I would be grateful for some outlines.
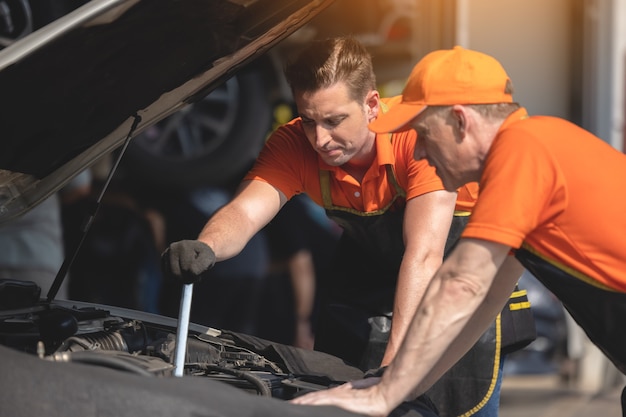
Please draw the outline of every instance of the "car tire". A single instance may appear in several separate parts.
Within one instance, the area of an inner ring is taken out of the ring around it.
[[[145,130],[131,141],[124,159],[125,169],[133,181],[153,186],[190,189],[202,186],[222,186],[239,180],[251,166],[263,145],[272,123],[272,105],[267,84],[260,70],[251,69],[240,72],[219,86],[203,99],[182,109]]]

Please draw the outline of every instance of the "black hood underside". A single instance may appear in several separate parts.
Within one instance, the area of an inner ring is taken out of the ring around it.
[[[334,0],[91,0],[71,12],[0,50],[0,125],[3,129],[0,144],[0,224],[24,213],[64,186],[71,179],[98,159],[123,145],[127,140],[192,103],[199,101],[249,63],[300,28],[331,4]]]

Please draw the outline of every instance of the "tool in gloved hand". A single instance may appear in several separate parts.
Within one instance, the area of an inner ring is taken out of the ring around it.
[[[189,284],[199,282],[207,271],[212,268],[216,261],[216,257],[214,251],[206,244],[197,240],[182,240],[171,244],[163,253],[161,257],[162,264],[162,268],[165,274],[170,275],[176,280],[184,284]]]
[[[186,356],[186,350],[189,324],[190,320],[190,313],[193,290],[193,283],[183,284],[183,290],[181,296],[180,308],[179,313],[174,356],[174,361],[175,367],[174,372],[174,376],[178,377],[182,377],[184,373],[184,368]]]
[[[206,244],[197,240],[183,240],[172,244],[161,254],[162,268],[164,273],[184,284],[181,299],[174,357],[174,376],[183,377],[184,370],[190,313],[193,290],[193,283],[200,281],[205,273],[215,264],[216,258],[214,251]]]

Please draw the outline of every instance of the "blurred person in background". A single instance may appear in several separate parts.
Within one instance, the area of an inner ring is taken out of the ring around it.
[[[159,265],[159,256],[164,245],[162,235],[162,217],[159,212],[146,205],[142,199],[141,194],[137,193],[122,179],[114,177],[101,201],[96,201],[101,193],[110,169],[111,159],[103,158],[91,167],[92,179],[90,191],[71,201],[66,201],[62,207],[62,219],[64,231],[64,242],[67,252],[78,250],[69,271],[68,288],[70,299],[117,306],[155,313],[159,312],[158,302],[162,284],[162,275]],[[94,206],[98,211],[89,224],[89,229],[85,231],[86,219],[93,214]]]
[[[267,233],[271,252],[272,261],[271,274],[276,275],[286,274],[293,293],[294,329],[291,345],[303,348],[314,349],[314,331],[316,311],[316,289],[319,278],[327,272],[330,260],[341,234],[339,226],[327,217],[323,209],[318,206],[303,193],[290,199],[265,229]]]
[[[20,217],[10,222],[0,226],[0,278],[34,282],[41,288],[41,296],[45,297],[53,283],[65,259],[64,234],[61,216],[62,205],[71,204],[89,194],[91,185],[91,172],[87,169],[80,173],[59,191]],[[68,299],[68,279],[65,279],[57,293],[56,298],[61,299]]]
[[[262,230],[252,236],[240,253],[232,258],[218,264],[208,272],[207,279],[195,285],[190,315],[193,322],[220,329],[235,331],[257,336],[260,330],[261,310],[264,302],[262,294],[267,281],[267,276],[270,264],[270,251],[266,232]],[[233,196],[233,188],[227,185],[200,187],[171,196],[161,207],[165,219],[166,241],[170,242],[185,239],[191,239],[213,214],[226,204]],[[164,314],[175,317],[178,315],[180,303],[180,282],[165,279],[163,294],[161,298],[161,307]]]

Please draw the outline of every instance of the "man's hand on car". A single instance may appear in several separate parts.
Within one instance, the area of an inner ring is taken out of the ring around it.
[[[216,258],[214,251],[206,244],[198,240],[182,240],[171,244],[161,255],[162,266],[163,272],[178,281],[184,284],[190,284],[198,282],[202,279],[205,273],[215,264]]]
[[[380,377],[370,377],[366,379],[351,381],[336,387],[309,393],[291,400],[291,403],[302,405],[331,405],[343,408],[349,411],[373,417],[382,417],[388,415],[390,411],[386,407],[386,401],[379,389]]]

